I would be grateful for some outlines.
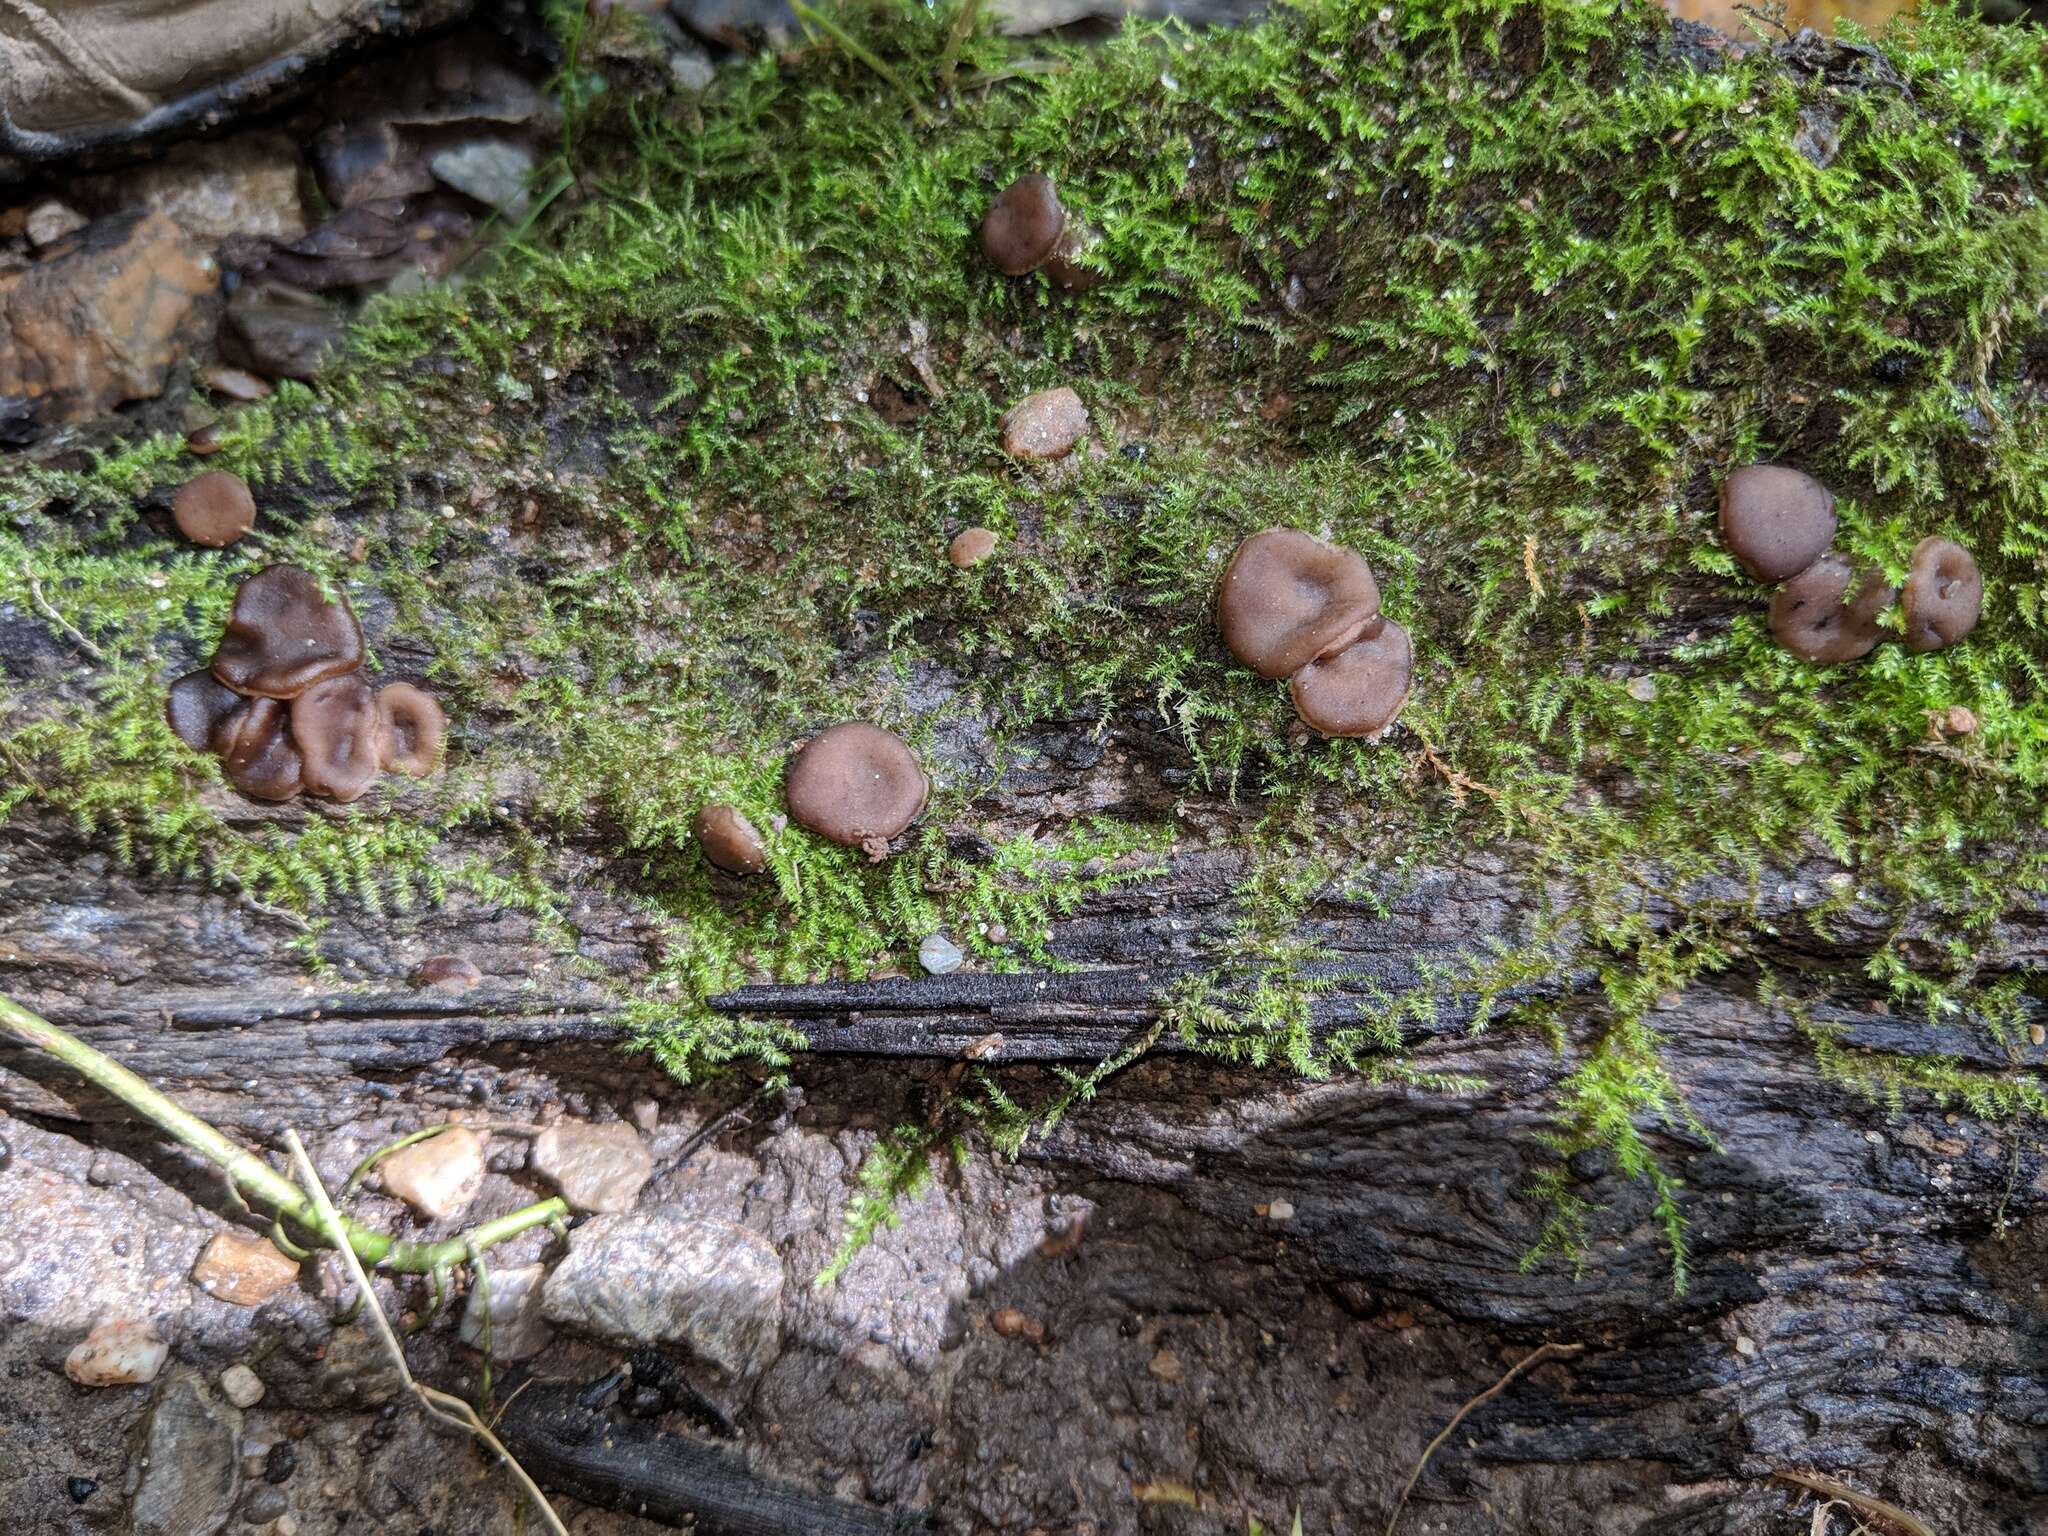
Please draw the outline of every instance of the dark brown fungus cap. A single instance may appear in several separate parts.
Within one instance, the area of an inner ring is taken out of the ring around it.
[[[466,957],[449,954],[428,957],[419,966],[415,974],[416,984],[420,987],[452,992],[463,992],[479,984],[483,979],[480,969]]]
[[[320,682],[290,702],[291,733],[302,758],[302,782],[306,791],[347,803],[360,797],[375,782],[380,770],[381,723],[377,696],[359,672],[350,672]]]
[[[222,547],[232,544],[250,531],[256,518],[256,507],[247,484],[240,477],[226,471],[216,470],[202,473],[179,488],[172,500],[172,515],[180,532],[191,542],[208,547]]]
[[[1267,678],[1289,677],[1307,663],[1357,638],[1378,615],[1380,594],[1372,572],[1361,555],[1292,529],[1270,528],[1241,543],[1222,579],[1217,600],[1218,621],[1227,645],[1238,660]]]
[[[1292,676],[1291,696],[1298,715],[1308,726],[1328,737],[1354,738],[1376,736],[1392,722],[1408,699],[1412,674],[1412,653],[1409,633],[1398,623],[1382,620],[1365,636],[1338,651],[1309,663]]]
[[[873,858],[885,854],[888,841],[902,832],[925,806],[928,782],[915,756],[904,742],[886,730],[864,723],[848,723],[829,728],[811,740],[794,758],[787,773],[786,796],[791,814],[800,825],[837,843],[864,848]]]
[[[1022,276],[1038,268],[1053,255],[1066,226],[1066,216],[1051,178],[1039,173],[1029,173],[1017,179],[995,198],[982,224],[981,235],[984,252],[996,269],[1009,276]]]
[[[189,746],[197,750],[207,750],[220,723],[245,701],[242,697],[221,683],[208,671],[201,670],[187,674],[174,682],[167,692],[166,717],[170,728]]]
[[[1093,287],[1105,280],[1105,273],[1085,264],[1084,257],[1100,240],[1094,231],[1076,221],[1070,221],[1043,266],[1044,274],[1058,287],[1073,291],[1083,291]]]
[[[1813,476],[1787,466],[1767,464],[1738,468],[1722,482],[1720,501],[1720,530],[1726,546],[1752,578],[1765,582],[1779,582],[1807,569],[1829,548],[1836,530],[1835,496]]]
[[[211,743],[231,783],[243,793],[257,799],[280,801],[296,797],[303,787],[302,760],[291,733],[288,705],[277,700],[259,697],[246,700],[217,727]]]
[[[694,820],[694,832],[705,856],[713,865],[734,874],[749,875],[761,873],[767,866],[765,843],[751,821],[735,808],[727,804],[713,803],[702,808]]]
[[[319,681],[353,670],[362,663],[362,632],[346,602],[328,601],[309,572],[291,565],[274,565],[248,578],[239,589],[211,669],[217,678],[240,693],[289,700]]]
[[[426,777],[438,768],[447,718],[435,698],[410,684],[392,683],[381,690],[376,701],[380,724],[380,759],[382,767],[417,777]]]
[[[1772,635],[1783,648],[1812,663],[1840,663],[1868,655],[1885,635],[1877,618],[1896,600],[1898,593],[1875,568],[1858,572],[1845,556],[1830,550],[1788,582],[1774,595],[1768,615]]]
[[[1912,553],[1903,592],[1906,644],[1915,651],[1933,651],[1959,642],[1975,628],[1980,614],[1983,586],[1979,568],[1968,550],[1950,539],[1934,537],[1921,540]]]

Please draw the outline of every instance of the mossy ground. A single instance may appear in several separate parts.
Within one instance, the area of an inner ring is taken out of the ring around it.
[[[464,883],[561,923],[563,849],[598,850],[666,928],[665,960],[636,984],[638,1034],[680,1073],[737,1056],[784,1062],[793,1032],[714,1016],[702,1000],[747,975],[867,974],[942,924],[995,964],[1043,964],[1046,917],[1161,857],[1175,828],[1100,820],[1006,843],[992,867],[954,858],[939,828],[972,826],[977,782],[943,774],[924,841],[879,870],[791,829],[771,838],[775,881],[751,899],[715,895],[686,828],[714,794],[769,822],[789,741],[835,718],[878,718],[945,759],[951,731],[987,733],[992,761],[1032,722],[1156,708],[1196,760],[1199,787],[1267,804],[1241,919],[1211,976],[1171,996],[1165,1026],[1239,1059],[1403,1074],[1398,1023],[1428,998],[1391,999],[1378,1029],[1318,1039],[1291,917],[1364,859],[1503,840],[1539,891],[1569,891],[1522,950],[1481,953],[1453,984],[1489,1000],[1521,978],[1590,965],[1602,979],[1606,1024],[1559,1103],[1559,1148],[1601,1143],[1649,1180],[1681,1252],[1683,1199],[1642,1132],[1684,1114],[1649,1019],[1655,999],[1766,945],[1746,891],[1819,848],[1842,876],[1802,918],[1820,933],[1854,903],[1913,918],[1869,963],[1873,984],[2006,1037],[2023,1003],[1986,951],[1997,917],[2046,889],[2048,620],[2048,217],[2035,192],[2048,142],[2048,66],[2037,36],[1936,11],[1871,46],[1689,59],[1654,6],[1490,0],[1335,1],[1218,35],[1141,24],[1088,51],[968,40],[951,90],[936,81],[951,11],[832,12],[846,37],[727,69],[701,102],[666,93],[623,36],[565,17],[571,130],[544,217],[470,285],[376,306],[332,376],[240,413],[215,464],[249,476],[267,513],[256,538],[220,554],[167,543],[135,503],[194,469],[174,438],[139,441],[81,470],[22,473],[6,487],[0,600],[28,610],[27,577],[105,656],[11,707],[2,809],[47,802],[140,862],[295,908],[433,899]],[[287,557],[345,585],[386,645],[401,636],[459,724],[443,777],[260,836],[235,830],[200,800],[213,772],[159,724],[162,684],[216,635],[237,574]],[[1964,647],[1819,670],[1780,653],[1712,526],[1718,474],[1765,456],[1799,461],[1840,493],[1843,547],[1899,573],[1916,538],[1945,532],[1976,549],[1988,577],[1984,624]],[[1417,647],[1417,696],[1386,743],[1311,742],[1294,730],[1284,691],[1229,664],[1208,619],[1215,574],[1245,532],[1296,524],[1364,550]],[[1045,169],[1101,235],[1102,286],[1080,297],[998,277],[977,258],[973,231],[991,193],[1024,168]],[[1027,390],[1074,385],[1115,450],[1049,477],[1003,459],[994,418]],[[1870,1092],[1953,1091],[1988,1113],[2042,1109],[2038,1081],[1828,1054],[1822,1065]],[[456,860],[450,830],[486,826],[507,780],[533,787],[539,818]],[[978,522],[1006,537],[998,559],[962,574],[942,558],[950,533]],[[976,1105],[1003,1145],[1038,1120],[989,1079]],[[1591,1213],[1559,1203],[1549,1242],[1572,1247]],[[1981,729],[1944,742],[1928,722],[1958,705]]]

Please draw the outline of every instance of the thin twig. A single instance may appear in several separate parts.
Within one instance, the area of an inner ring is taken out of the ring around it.
[[[344,1225],[295,1130],[287,1127],[284,1134],[305,1187],[356,1286],[369,1299],[367,1309],[393,1366],[403,1383],[420,1401],[430,1416],[471,1434],[483,1442],[513,1474],[555,1536],[568,1536],[568,1531],[547,1497],[468,1401],[417,1381],[412,1375],[397,1338],[361,1264],[346,1239]]]
[[[1876,1517],[1908,1536],[1935,1536],[1933,1529],[1911,1513],[1891,1503],[1857,1491],[1830,1478],[1818,1474],[1791,1470],[1777,1470],[1771,1474],[1773,1478],[1849,1505],[1866,1515]]]
[[[57,610],[45,597],[38,578],[25,567],[23,571],[34,606],[47,618],[54,623],[81,649],[95,661],[104,663],[106,658],[104,653]]]
[[[954,87],[959,55],[965,43],[973,34],[982,8],[983,0],[962,0],[961,6],[949,30],[938,68],[938,73],[942,86],[950,93]]]
[[[1470,1413],[1497,1395],[1523,1373],[1548,1359],[1569,1357],[1582,1351],[1585,1346],[1580,1343],[1561,1344],[1552,1342],[1544,1344],[1513,1367],[1492,1386],[1463,1405],[1444,1428],[1426,1446],[1399,1498],[1385,1527],[1385,1536],[1392,1536],[1408,1501],[1433,1455]],[[1923,1532],[1916,1536],[1933,1536]]]
[[[0,1038],[10,1036],[58,1060],[171,1138],[223,1171],[242,1192],[305,1231],[325,1232],[316,1209],[299,1186],[211,1125],[183,1109],[135,1073],[4,995],[0,995]],[[483,1223],[462,1236],[426,1243],[408,1241],[349,1220],[339,1227],[353,1251],[368,1262],[388,1271],[430,1274],[466,1260],[467,1256],[535,1227],[560,1223],[569,1208],[558,1196]]]

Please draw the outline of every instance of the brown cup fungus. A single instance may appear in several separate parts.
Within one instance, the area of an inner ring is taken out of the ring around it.
[[[962,531],[951,540],[948,547],[948,560],[957,568],[966,569],[990,559],[998,544],[998,535],[985,527],[973,527]]]
[[[383,688],[376,698],[380,725],[380,766],[415,777],[426,777],[438,766],[445,729],[445,714],[434,697],[407,683],[393,683]]]
[[[172,731],[191,748],[202,751],[210,749],[214,733],[223,720],[244,702],[243,697],[219,682],[210,671],[202,670],[184,675],[172,684],[167,694],[166,715]]]
[[[1406,702],[1412,679],[1412,648],[1407,630],[1379,616],[1380,591],[1367,563],[1357,552],[1291,529],[1271,528],[1247,538],[1235,553],[1219,587],[1216,613],[1226,643],[1237,659],[1266,678],[1289,677],[1292,702],[1301,721],[1325,736],[1351,738],[1377,735],[1389,725]]]
[[[1397,622],[1381,620],[1353,643],[1308,663],[1294,674],[1290,684],[1291,699],[1301,720],[1327,738],[1356,738],[1376,736],[1392,722],[1407,700],[1412,677],[1412,648],[1407,630]]]
[[[243,582],[210,670],[181,676],[166,692],[166,721],[186,744],[216,753],[231,784],[256,799],[287,800],[304,791],[345,802],[360,798],[386,766],[421,775],[436,767],[445,721],[432,697],[402,682],[376,693],[361,675],[362,633],[345,600],[328,601],[308,573],[292,566],[272,566]]]
[[[1830,548],[1836,529],[1835,497],[1828,488],[1806,473],[1783,465],[1765,464],[1738,468],[1723,481],[1720,496],[1720,530],[1726,547],[1752,578],[1764,582],[1780,582],[1805,570]]]
[[[180,532],[190,542],[207,547],[223,547],[233,544],[252,529],[257,512],[249,487],[240,477],[222,470],[204,472],[181,487],[172,498],[172,516]]]
[[[364,643],[359,625],[346,603],[327,600],[312,574],[292,565],[267,567],[245,580],[237,593],[225,631],[212,662],[212,671],[223,683],[243,694],[289,700],[318,682],[360,667]]]
[[[1983,585],[1977,563],[1966,548],[1947,538],[1932,537],[1921,540],[1912,551],[1903,593],[1906,644],[1915,651],[1933,651],[1958,643],[1975,628],[1980,614]]]
[[[247,699],[217,726],[211,743],[230,782],[243,793],[255,799],[278,801],[293,799],[304,787],[302,758],[290,728],[290,711],[287,703],[266,697]]]
[[[804,746],[789,766],[785,793],[792,818],[809,830],[839,844],[863,848],[873,860],[886,856],[889,841],[905,830],[924,807],[929,785],[916,757],[901,739],[881,728],[863,723],[846,723],[827,729]]]
[[[1899,595],[1877,569],[1856,570],[1846,556],[1830,550],[1789,581],[1774,595],[1769,612],[1770,633],[1783,648],[1812,663],[1838,663],[1857,659],[1869,653],[1885,635],[1878,619]]]
[[[316,684],[290,703],[291,729],[303,761],[303,780],[306,791],[347,803],[359,798],[375,782],[381,767],[381,729],[377,696],[359,672],[350,672]]]
[[[1011,183],[992,203],[980,230],[984,254],[999,271],[1014,278],[1042,269],[1056,285],[1072,290],[1086,289],[1101,281],[1103,275],[1084,265],[1081,259],[1095,239],[1091,231],[1068,216],[1050,177],[1030,172]]]
[[[763,872],[767,867],[766,849],[763,840],[751,821],[735,808],[727,804],[713,803],[702,808],[694,820],[693,830],[706,859],[718,868],[737,875],[751,875]]]
[[[1238,660],[1266,678],[1288,677],[1318,657],[1338,649],[1359,636],[1379,616],[1379,586],[1362,555],[1292,529],[1272,528],[1251,536],[1240,545],[1222,578],[1217,601],[1218,621],[1226,643]]]

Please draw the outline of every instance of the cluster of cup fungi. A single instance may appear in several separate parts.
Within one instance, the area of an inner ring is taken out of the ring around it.
[[[1781,584],[1768,610],[1771,634],[1781,647],[1809,662],[1831,664],[1861,659],[1887,636],[1879,617],[1896,603],[1902,607],[1904,643],[1915,652],[1935,651],[1961,642],[1978,623],[1984,584],[1974,558],[1962,545],[1943,537],[1922,538],[1912,551],[1904,584],[1895,588],[1877,567],[1860,568],[1832,547],[1837,525],[1834,495],[1824,484],[1802,471],[1778,464],[1756,464],[1733,471],[1721,484],[1719,520],[1723,541],[1743,569],[1760,583]]]
[[[169,689],[165,714],[172,731],[194,749],[215,753],[232,785],[251,798],[283,802],[304,793],[349,803],[365,793],[385,769],[425,777],[438,765],[446,717],[431,695],[400,681],[374,690],[362,674],[363,632],[346,601],[326,598],[313,575],[294,565],[265,566],[239,587],[223,635],[208,667],[179,678]]]
[[[283,801],[303,791],[353,801],[387,768],[422,775],[436,765],[445,719],[433,698],[403,682],[373,692],[360,675],[363,636],[347,602],[328,600],[308,572],[279,564],[245,581],[212,664],[172,685],[167,710],[172,729],[190,745],[219,754],[232,783],[253,797]],[[1222,576],[1215,610],[1224,641],[1237,660],[1266,679],[1286,678],[1299,719],[1326,738],[1368,738],[1384,733],[1406,703],[1412,682],[1412,648],[1407,629],[1381,615],[1378,583],[1362,554],[1298,530],[1276,526],[1244,539]],[[1771,633],[1790,652],[1812,662],[1841,662],[1865,656],[1885,635],[1878,616],[1902,601],[1906,645],[1923,652],[1958,643],[1977,623],[1983,583],[1969,551],[1944,537],[1916,545],[1902,589],[1834,550],[1835,498],[1817,479],[1784,465],[1760,464],[1736,470],[1721,485],[1720,524],[1725,544],[1752,578],[1781,585],[1770,606]],[[926,806],[930,781],[903,739],[867,722],[835,724],[801,746],[788,767],[785,790],[790,817],[811,832],[880,860]],[[1081,260],[1098,237],[1064,208],[1051,177],[1035,172],[1018,177],[995,198],[980,229],[983,254],[1006,277],[1042,272],[1056,287],[1085,290],[1103,277]],[[254,524],[254,501],[240,479],[216,470],[185,485],[174,498],[173,515],[186,538],[214,548],[233,543]],[[734,875],[757,875],[769,867],[765,839],[739,808],[718,801],[702,807],[692,829],[708,862]],[[955,538],[948,556],[961,567],[988,559],[997,541],[987,530],[972,529]]]

